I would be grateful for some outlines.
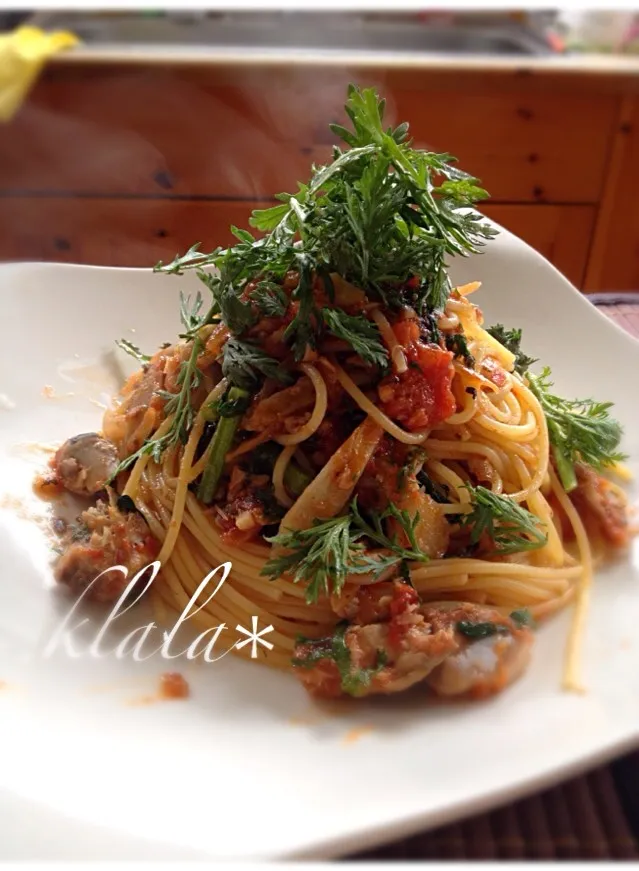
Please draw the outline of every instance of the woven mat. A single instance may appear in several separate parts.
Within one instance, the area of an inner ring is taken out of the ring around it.
[[[580,860],[639,859],[639,751],[569,782],[501,809],[351,857],[355,859],[513,860],[556,859]],[[629,332],[639,337],[639,294],[610,295],[598,294],[590,297],[602,313],[618,323]]]

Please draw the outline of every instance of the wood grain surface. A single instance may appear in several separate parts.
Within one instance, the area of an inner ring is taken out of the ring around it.
[[[245,224],[251,203],[266,200],[308,178],[311,164],[328,161],[335,141],[327,123],[342,120],[347,82],[376,86],[387,98],[387,122],[409,119],[415,144],[456,154],[462,167],[476,174],[492,195],[484,211],[541,252],[577,286],[589,292],[606,289],[629,291],[639,287],[639,85],[632,78],[513,68],[487,71],[289,65],[66,63],[62,58],[47,69],[12,122],[0,126],[0,259],[44,259],[123,266],[142,266],[174,255],[198,239],[211,246],[230,242],[229,223]]]
[[[267,206],[271,202],[185,199],[181,198],[51,197],[53,196],[0,196],[0,259],[31,259],[105,265],[145,267],[184,251],[197,240],[206,248],[229,244],[234,240],[229,225],[247,227],[252,209]],[[585,268],[596,211],[592,206],[500,205],[491,203],[483,209],[488,215],[526,241],[555,264],[576,286],[580,286]]]
[[[0,126],[0,192],[58,192],[92,194],[138,193],[260,198],[293,188],[307,177],[311,161],[325,162],[336,139],[328,130],[328,121],[345,119],[343,109],[348,72],[332,71],[318,90],[317,79],[293,68],[288,77],[266,71],[244,73],[244,81],[232,85],[218,84],[213,73],[207,81],[198,71],[151,69],[116,70],[106,68],[85,76],[44,76],[10,126]],[[478,176],[495,201],[593,203],[599,199],[604,180],[610,132],[619,99],[613,96],[557,93],[471,93],[414,86],[389,93],[388,122],[409,119],[416,144],[456,155],[464,168]]]

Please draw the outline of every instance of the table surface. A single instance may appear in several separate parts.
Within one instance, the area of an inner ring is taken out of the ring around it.
[[[559,859],[579,860],[608,859],[639,860],[639,751],[553,788],[500,809],[350,857],[354,859],[508,860]],[[639,294],[625,294],[622,300],[612,295],[599,294],[590,298],[602,312],[639,338]]]

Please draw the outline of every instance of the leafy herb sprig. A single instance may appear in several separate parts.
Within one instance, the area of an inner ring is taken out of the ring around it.
[[[349,574],[362,574],[371,572],[377,575],[397,562],[397,558],[377,557],[369,553],[352,528],[352,516],[346,515],[323,521],[316,521],[312,527],[304,530],[286,531],[265,540],[287,550],[276,557],[271,557],[262,570],[262,575],[275,579],[282,575],[291,575],[294,583],[304,583],[306,588],[306,601],[310,604],[317,602],[321,595],[339,594]]]
[[[591,399],[566,400],[551,392],[552,385],[550,368],[545,367],[539,376],[528,374],[529,386],[539,401],[547,421],[549,437],[560,480],[566,492],[571,492],[577,485],[575,463],[582,462],[598,470],[624,460],[626,456],[617,450],[623,434],[620,424],[609,415],[612,402],[597,402]]]
[[[193,269],[211,294],[208,309],[200,293],[192,300],[181,296],[182,337],[193,342],[190,358],[181,365],[176,396],[167,396],[166,415],[174,415],[168,432],[150,440],[119,468],[126,468],[141,455],[150,454],[158,461],[166,449],[184,441],[195,416],[190,397],[201,381],[197,360],[202,349],[201,328],[222,321],[232,334],[224,347],[222,369],[231,386],[251,393],[262,378],[271,377],[287,383],[289,377],[284,366],[253,343],[247,333],[260,317],[291,316],[284,337],[295,359],[300,361],[325,328],[346,341],[368,362],[385,368],[389,361],[374,326],[363,317],[347,315],[338,309],[319,308],[318,280],[332,301],[331,272],[361,287],[370,298],[396,309],[409,301],[420,316],[430,320],[434,311],[442,308],[451,289],[446,270],[446,256],[475,253],[496,232],[469,206],[487,196],[474,178],[454,167],[454,157],[413,148],[406,123],[393,130],[384,125],[384,103],[372,89],[349,88],[345,107],[353,129],[332,125],[348,149],[335,148],[333,161],[324,167],[314,167],[309,184],[300,184],[296,193],[279,195],[280,205],[253,213],[251,224],[267,235],[257,240],[248,230],[231,227],[237,241],[231,248],[202,252],[198,243],[168,264],[158,263],[154,271],[178,275]]]
[[[249,294],[249,299],[254,302],[259,311],[266,317],[281,317],[285,314],[289,304],[289,300],[287,295],[282,286],[272,281],[261,281],[257,285]]]
[[[315,603],[321,595],[339,594],[348,575],[371,573],[377,578],[385,571],[403,561],[428,561],[428,556],[420,550],[415,537],[415,530],[420,515],[413,516],[391,504],[384,512],[372,515],[370,522],[362,515],[355,499],[346,515],[315,523],[312,527],[302,530],[287,530],[266,540],[285,551],[268,560],[261,573],[274,579],[284,574],[291,574],[294,582],[306,584],[306,602]],[[392,517],[406,536],[410,546],[401,545],[397,535],[388,536],[384,528],[384,521]],[[364,538],[376,544],[386,552],[374,552],[364,543]]]
[[[494,545],[496,554],[507,554],[536,549],[545,545],[548,536],[540,529],[539,520],[536,516],[506,496],[501,496],[482,486],[473,487],[466,484],[472,495],[472,511],[460,516],[461,526],[470,530],[470,544],[475,546],[486,533]]]
[[[412,515],[406,510],[399,508],[391,502],[385,510],[378,512],[370,512],[371,523],[362,516],[355,498],[350,506],[354,527],[358,532],[381,547],[390,551],[398,560],[426,562],[429,558],[420,548],[416,538],[416,531],[420,518],[419,512]],[[384,521],[392,519],[406,537],[408,543],[408,547],[401,544],[396,533],[390,536],[385,532]]]
[[[196,415],[192,402],[192,392],[198,388],[203,375],[197,365],[197,361],[204,348],[204,341],[197,336],[192,343],[189,358],[181,363],[176,382],[179,389],[177,393],[171,393],[167,391],[158,391],[158,395],[167,401],[164,410],[166,418],[172,417],[169,429],[163,435],[149,439],[135,452],[121,462],[110,480],[114,479],[143,456],[150,455],[156,463],[160,461],[165,451],[181,443],[186,443]]]
[[[444,264],[447,256],[475,253],[495,232],[470,206],[487,195],[472,177],[453,166],[454,157],[412,148],[406,123],[393,130],[383,126],[384,103],[371,88],[363,90],[350,86],[345,109],[353,128],[331,125],[348,149],[335,148],[332,163],[314,169],[309,184],[300,184],[297,193],[277,195],[282,204],[254,212],[250,224],[268,235],[256,240],[248,231],[231,228],[239,242],[230,248],[203,253],[197,244],[168,264],[158,263],[155,270],[176,275],[194,268],[214,296],[210,308],[200,321],[201,325],[220,315],[235,336],[242,337],[255,318],[255,306],[263,316],[277,316],[285,301],[273,288],[282,284],[285,275],[297,274],[297,284],[289,294],[297,309],[285,334],[297,361],[314,345],[323,323],[315,300],[315,280],[320,279],[330,291],[329,273],[335,272],[363,289],[370,298],[398,308],[408,299],[421,317],[443,306],[451,289]],[[244,290],[257,278],[261,281],[246,300]],[[355,340],[364,329],[359,323]]]
[[[448,334],[445,337],[446,348],[453,353],[455,357],[462,359],[465,365],[469,368],[474,368],[475,363],[475,359],[470,353],[468,346],[467,340],[464,334],[460,333]]]
[[[209,316],[201,314],[203,303],[203,298],[199,290],[191,301],[191,297],[186,297],[182,291],[180,291],[180,319],[185,331],[181,336],[183,338],[192,338],[204,323],[209,321]]]
[[[340,310],[325,308],[322,312],[322,318],[328,329],[333,335],[346,341],[364,361],[379,367],[383,372],[389,368],[389,358],[388,353],[381,340],[378,327],[364,316],[351,316]]]
[[[248,391],[254,390],[263,378],[273,378],[284,383],[292,383],[292,375],[275,359],[264,353],[257,344],[232,337],[224,344],[222,368],[223,375],[234,385]]]
[[[115,344],[119,347],[126,353],[144,365],[149,362],[151,358],[150,356],[143,353],[138,346],[126,339],[116,340]]]
[[[521,350],[522,329],[518,328],[507,329],[504,325],[499,323],[487,328],[487,332],[508,350],[515,355],[515,371],[521,375],[525,375],[530,366],[538,360],[527,355]]]

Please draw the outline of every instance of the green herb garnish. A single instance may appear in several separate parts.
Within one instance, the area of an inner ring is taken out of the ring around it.
[[[484,622],[460,621],[456,625],[456,629],[465,636],[473,640],[478,640],[492,636],[496,634],[507,633],[511,631],[504,625],[488,621]]]
[[[290,383],[293,379],[291,374],[282,365],[279,361],[264,353],[257,344],[232,337],[224,344],[222,368],[223,375],[234,385],[248,391],[252,391],[258,387],[262,378],[273,378],[284,383]]]
[[[352,517],[348,515],[323,521],[316,521],[312,527],[306,530],[284,531],[266,540],[270,543],[286,550],[283,554],[270,558],[260,573],[274,580],[285,574],[291,575],[294,583],[304,583],[306,587],[306,601],[310,604],[317,602],[320,596],[340,592],[349,574],[362,574],[371,572],[376,575],[396,562],[398,558],[377,557],[369,553],[359,539],[361,535],[353,534],[351,527]]]
[[[475,367],[475,358],[470,354],[466,338],[463,333],[456,333],[454,334],[449,334],[445,336],[445,342],[447,350],[453,352],[454,356],[463,360],[465,366],[471,369]]]
[[[169,429],[164,435],[150,438],[134,453],[120,463],[108,483],[136,462],[142,456],[150,455],[156,463],[159,463],[165,451],[181,443],[185,444],[188,440],[188,435],[194,421],[196,413],[192,403],[192,393],[200,386],[202,374],[197,365],[198,358],[204,348],[204,344],[201,338],[197,337],[193,340],[188,360],[182,361],[177,379],[178,392],[174,394],[166,391],[158,391],[157,395],[166,400],[164,411],[167,418],[172,417]]]
[[[577,482],[575,463],[582,462],[599,471],[625,459],[625,455],[617,450],[623,434],[620,424],[609,415],[608,411],[612,406],[612,402],[597,402],[591,399],[566,400],[552,393],[551,369],[546,367],[539,376],[528,375],[530,387],[539,401],[546,418],[552,451],[562,485],[568,493],[575,489]]]
[[[506,625],[489,621],[473,621],[463,620],[456,623],[456,629],[468,638],[474,640],[478,640],[500,634],[510,633],[511,630]],[[534,622],[532,616],[527,609],[520,609],[510,613],[510,618],[515,624],[517,628],[528,627],[534,627]]]
[[[116,504],[118,511],[125,514],[128,513],[134,513],[138,511],[133,500],[130,496],[126,495],[120,495],[117,499]]]
[[[383,123],[384,103],[372,89],[361,90],[351,85],[345,108],[353,127],[332,126],[348,149],[335,148],[333,162],[314,169],[309,184],[300,184],[295,194],[279,194],[280,205],[253,213],[251,224],[267,235],[257,240],[248,231],[232,228],[238,242],[229,249],[203,253],[197,244],[169,264],[158,263],[155,270],[176,275],[193,268],[214,296],[210,308],[198,324],[209,323],[220,314],[234,335],[241,335],[254,316],[251,302],[266,316],[276,316],[285,306],[284,296],[275,290],[289,274],[298,274],[298,283],[289,296],[298,309],[285,333],[296,360],[303,357],[308,347],[314,348],[323,322],[314,297],[314,283],[319,277],[329,289],[328,275],[333,271],[364,290],[371,299],[395,308],[410,303],[422,318],[443,307],[452,287],[446,273],[446,257],[474,253],[496,232],[469,205],[487,196],[474,178],[454,167],[454,157],[412,148],[406,123],[390,131]],[[244,290],[259,277],[261,283],[244,298]]]
[[[537,517],[506,496],[499,495],[484,487],[467,485],[472,495],[473,508],[471,512],[460,516],[461,526],[470,530],[470,546],[477,545],[485,533],[493,543],[497,554],[507,554],[540,548],[546,544],[547,537],[539,528],[540,521]]]
[[[376,577],[389,568],[403,561],[428,561],[428,556],[420,550],[415,538],[415,530],[420,515],[412,516],[390,504],[384,512],[372,514],[370,522],[363,517],[358,508],[357,500],[353,500],[348,514],[324,521],[316,521],[312,527],[302,530],[286,530],[266,540],[286,551],[270,559],[260,573],[273,579],[285,574],[291,574],[294,582],[306,584],[306,602],[315,603],[321,595],[339,594],[348,575],[371,573]],[[409,548],[400,544],[396,535],[388,536],[384,530],[383,521],[391,517],[397,522],[409,541]],[[363,538],[377,545],[389,553],[372,553],[364,543]]]
[[[534,628],[535,622],[530,612],[527,608],[524,608],[513,611],[509,615],[518,628],[527,627]]]
[[[321,322],[321,316],[316,306],[313,291],[313,260],[309,254],[295,251],[295,264],[299,273],[299,281],[291,296],[292,301],[299,306],[297,313],[287,328],[284,334],[285,340],[290,342],[296,360],[300,360],[305,356],[307,349],[314,349],[316,345],[316,334]]]
[[[180,290],[180,319],[185,331],[183,337],[188,338],[192,337],[207,319],[201,315],[201,311],[203,304],[202,294],[198,291],[193,300],[189,297],[185,297],[184,293]]]
[[[508,350],[515,355],[515,361],[514,368],[521,376],[525,375],[530,366],[537,362],[537,358],[532,358],[521,351],[522,330],[518,328],[508,329],[503,324],[497,324],[487,328],[487,332]]]
[[[325,308],[322,312],[322,318],[328,329],[333,335],[347,342],[362,360],[376,366],[385,371],[389,368],[389,360],[388,353],[381,340],[377,326],[365,317],[360,315],[350,316],[341,310]]]
[[[381,650],[377,651],[376,664],[373,668],[363,669],[355,669],[352,664],[350,655],[345,636],[350,624],[346,622],[341,622],[336,628],[332,636],[317,640],[298,637],[298,642],[307,645],[308,650],[305,656],[301,658],[295,657],[291,660],[294,666],[304,668],[312,668],[323,660],[329,659],[334,661],[340,674],[341,687],[344,692],[355,697],[361,695],[370,684],[373,677],[380,672],[387,662],[387,654]]]
[[[151,360],[150,356],[143,353],[138,346],[135,345],[126,339],[116,340],[115,344],[119,347],[126,353],[142,364],[146,364]]]
[[[260,312],[265,317],[281,317],[285,314],[289,304],[288,296],[282,287],[273,281],[261,281],[257,285],[249,294],[249,298],[256,305]]]

